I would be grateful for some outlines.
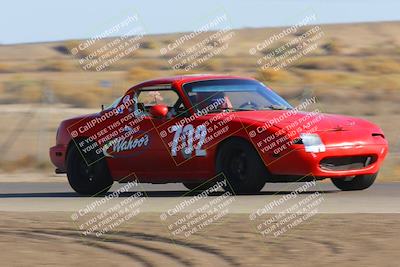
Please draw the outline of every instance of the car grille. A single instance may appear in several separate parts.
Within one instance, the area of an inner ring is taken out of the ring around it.
[[[320,167],[325,170],[335,171],[354,170],[361,169],[366,167],[372,164],[376,161],[376,157],[375,157],[371,155],[368,155],[364,156],[359,156],[337,157],[327,157],[320,161]]]

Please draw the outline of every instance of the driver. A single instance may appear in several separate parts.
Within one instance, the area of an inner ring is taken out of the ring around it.
[[[224,92],[200,92],[202,93],[197,93],[194,95],[190,96],[190,99],[193,105],[197,107],[198,111],[206,108],[216,103],[216,102],[220,103],[214,108],[217,109],[230,109],[234,108],[228,96],[225,95]]]

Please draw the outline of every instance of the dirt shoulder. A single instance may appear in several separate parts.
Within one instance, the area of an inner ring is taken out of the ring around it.
[[[249,224],[248,215],[228,215],[220,222],[212,225],[207,231],[198,233],[187,239],[173,239],[164,225],[160,224],[159,214],[145,213],[119,227],[118,231],[100,238],[92,237],[83,237],[70,219],[71,213],[14,213],[2,212],[0,226],[0,249],[3,266],[70,266],[75,263],[84,266],[96,266],[100,265],[116,266],[263,266],[398,266],[398,256],[400,227],[398,223],[400,214],[318,214],[276,238],[264,238]]]
[[[0,183],[3,182],[64,182],[68,181],[66,175],[62,174],[54,174],[47,172],[43,173],[39,172],[14,172],[12,173],[0,173]]]

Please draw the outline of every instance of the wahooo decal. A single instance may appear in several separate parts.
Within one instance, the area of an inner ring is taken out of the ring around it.
[[[105,157],[118,158],[125,158],[134,157],[144,152],[144,151],[148,146],[150,142],[150,136],[142,131],[135,132],[135,136],[132,135],[128,137],[120,137],[113,139],[106,143],[103,147],[103,153]],[[132,153],[120,153],[120,152],[128,151]]]

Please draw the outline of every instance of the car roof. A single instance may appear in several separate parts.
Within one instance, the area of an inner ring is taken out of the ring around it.
[[[174,84],[172,83],[182,84],[190,82],[205,80],[222,79],[240,79],[253,80],[255,79],[238,76],[229,75],[209,74],[192,74],[188,75],[181,75],[168,77],[164,77],[145,81],[134,86],[129,89],[128,91],[135,90],[142,87],[152,86],[162,84]]]

